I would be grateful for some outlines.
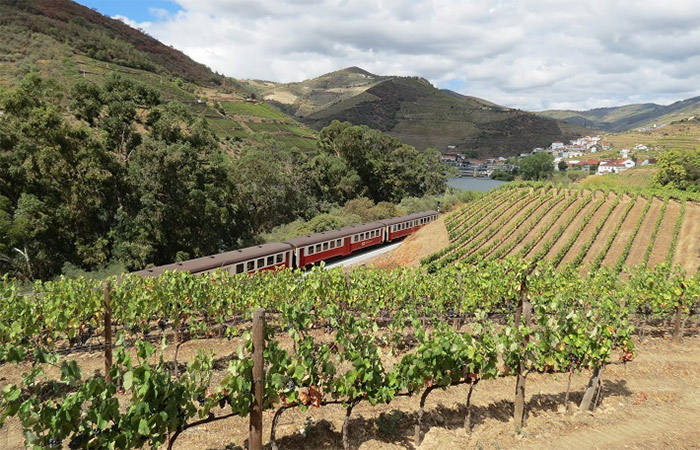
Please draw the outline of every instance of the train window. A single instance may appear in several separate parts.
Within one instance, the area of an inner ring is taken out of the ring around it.
[[[275,265],[274,264],[274,256],[268,256],[267,259],[266,265],[269,266]]]
[[[321,244],[317,244],[315,247],[315,252],[317,253],[321,251]]]
[[[246,265],[246,271],[250,272],[255,270],[255,261],[248,261]]]
[[[338,239],[336,242],[336,246],[339,247],[340,247],[344,244],[341,243],[343,243],[343,239]]]
[[[329,244],[330,243],[326,242],[324,243],[323,244],[323,250],[325,251],[329,249]]]
[[[284,254],[277,254],[276,257],[276,263],[282,263],[284,260]]]
[[[329,244],[329,248],[334,250],[335,246],[336,241],[330,241]]]
[[[237,274],[245,272],[244,271],[244,264],[242,263],[240,263],[236,265],[235,273]]]
[[[265,264],[265,259],[263,258],[261,258],[257,260],[257,268],[260,268],[264,266]]]

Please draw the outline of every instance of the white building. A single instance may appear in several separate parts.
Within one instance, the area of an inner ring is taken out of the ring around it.
[[[603,160],[599,162],[597,173],[599,174],[614,173],[618,173],[623,172],[635,166],[635,162],[628,158],[623,158],[619,159],[615,159]]]

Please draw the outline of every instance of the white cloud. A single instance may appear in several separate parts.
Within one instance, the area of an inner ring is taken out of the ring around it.
[[[418,75],[440,86],[459,81],[460,93],[480,97],[508,106],[534,110],[555,107],[587,108],[643,101],[670,102],[700,94],[700,10],[696,0],[676,0],[671,3],[654,0],[537,0],[285,0],[175,0],[183,9],[175,14],[155,14],[156,21],[136,24],[123,17],[126,23],[140,28],[220,72],[238,78],[257,78],[283,82],[298,81],[353,65],[381,75]]]

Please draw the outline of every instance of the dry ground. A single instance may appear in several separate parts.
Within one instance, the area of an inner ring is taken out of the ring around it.
[[[589,372],[573,375],[569,413],[563,405],[567,382],[566,375],[529,375],[526,388],[528,415],[526,427],[517,433],[511,418],[515,378],[511,377],[482,381],[475,390],[472,400],[472,432],[464,429],[466,386],[434,391],[427,399],[425,425],[428,430],[424,442],[416,448],[413,438],[414,419],[418,406],[418,396],[398,398],[387,405],[358,404],[353,413],[350,426],[351,448],[366,450],[393,449],[664,449],[698,449],[700,445],[700,338],[688,335],[681,345],[672,344],[667,337],[655,337],[637,344],[638,356],[625,366],[609,366],[604,372],[603,392],[598,409],[591,413],[579,413],[573,403],[579,401],[589,376]],[[277,433],[279,449],[340,449],[344,409],[340,406],[328,406],[305,411],[289,410],[281,418]],[[179,440],[175,448],[223,450],[246,448],[248,429],[247,419],[235,418],[187,430]],[[235,351],[229,341],[213,339],[188,342],[181,351],[183,361],[193,357],[197,348],[211,348],[221,357]],[[23,448],[19,425],[11,420],[0,432],[0,448],[10,450]],[[86,371],[97,370],[102,366],[101,353],[77,356]],[[273,412],[264,414],[264,441],[269,449],[269,428]],[[3,367],[0,371],[5,383],[15,376],[14,369]]]

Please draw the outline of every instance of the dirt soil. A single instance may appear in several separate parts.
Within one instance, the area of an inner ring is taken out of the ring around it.
[[[420,265],[420,260],[425,257],[449,245],[449,239],[444,221],[446,216],[442,215],[437,220],[426,225],[405,239],[397,249],[387,254],[380,255],[368,261],[362,261],[366,265],[374,265],[374,267],[387,269],[399,267],[414,267]]]
[[[663,201],[656,197],[652,199],[652,203],[638,231],[625,264],[632,267],[643,263],[645,254],[650,242],[651,237],[658,218],[663,205]]]
[[[632,233],[636,224],[640,218],[643,210],[648,201],[647,199],[639,197],[634,203],[631,209],[628,213],[603,260],[602,264],[610,266],[614,266],[621,256],[627,243],[632,236]]]
[[[678,201],[670,200],[668,203],[660,228],[653,245],[648,265],[650,268],[665,261],[669,252],[673,235],[674,228],[679,214],[681,205]]]
[[[689,273],[694,273],[700,269],[700,204],[687,202],[685,212],[673,261],[678,264],[686,268]]]
[[[419,447],[414,444],[414,423],[419,401],[418,396],[397,398],[388,405],[359,404],[352,413],[350,424],[351,448],[356,450],[409,449],[693,449],[700,448],[700,369],[700,336],[686,336],[682,345],[673,344],[661,328],[655,336],[637,344],[638,356],[625,366],[608,366],[603,373],[603,392],[596,412],[578,412],[576,406],[588,381],[589,372],[572,376],[569,411],[563,406],[568,378],[564,375],[530,374],[527,379],[526,396],[528,415],[526,425],[520,432],[516,431],[511,417],[515,377],[508,377],[480,382],[472,397],[471,433],[464,426],[468,389],[465,385],[432,392],[427,400],[424,424],[427,436]],[[339,405],[303,411],[295,409],[286,411],[281,418],[277,432],[279,449],[342,449],[341,431],[345,410]],[[186,430],[176,444],[175,449],[241,450],[247,447],[248,419],[233,418]],[[223,358],[234,351],[231,343],[225,340],[212,339],[188,342],[181,350],[181,361],[193,358],[197,348],[210,348]],[[0,432],[0,448],[11,450],[23,448],[20,427],[11,419]],[[80,363],[88,370],[99,370],[103,361],[99,353],[79,355]],[[269,449],[269,429],[273,412],[264,413],[264,448]],[[5,383],[16,376],[6,366],[0,371]]]
[[[595,239],[581,263],[582,270],[592,262],[602,250],[610,234],[620,220],[622,215],[630,200],[630,198],[625,195],[613,211]]]

